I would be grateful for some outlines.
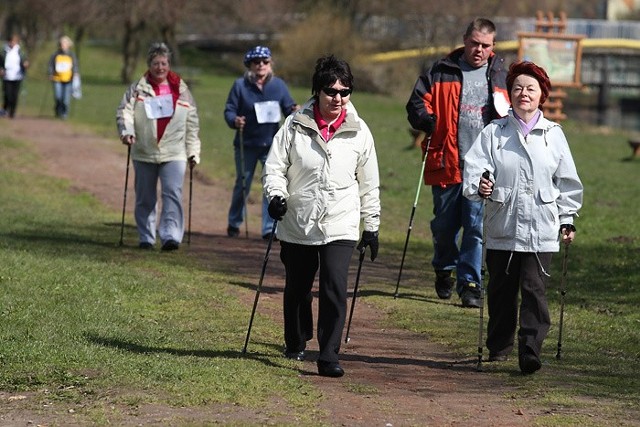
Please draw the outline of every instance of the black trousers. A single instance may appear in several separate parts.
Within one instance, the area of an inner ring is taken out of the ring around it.
[[[11,81],[7,80],[3,80],[3,108],[7,113],[10,117],[14,117],[17,106],[20,90],[21,80]]]
[[[488,271],[490,277],[487,289],[489,319],[486,345],[492,355],[509,355],[513,348],[516,329],[518,322],[518,291],[521,295],[519,314],[518,347],[519,354],[530,353],[539,357],[543,342],[547,335],[550,327],[550,319],[546,297],[546,277],[543,270],[548,272],[553,253],[533,253],[487,250],[486,259]]]
[[[301,351],[305,349],[307,341],[313,337],[312,297],[312,289],[316,274],[319,268],[319,292],[317,334],[319,349],[318,361],[337,362],[346,315],[346,303],[349,265],[356,241],[339,240],[323,245],[306,245],[294,244],[281,241],[280,257],[285,267],[286,277],[283,306],[284,310],[284,328],[285,344],[288,351]]]

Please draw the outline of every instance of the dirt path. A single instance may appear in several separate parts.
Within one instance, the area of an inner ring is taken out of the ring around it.
[[[475,359],[457,360],[443,348],[427,341],[424,336],[382,327],[380,313],[358,300],[357,313],[353,320],[352,331],[357,331],[357,337],[343,347],[341,358],[346,374],[342,379],[330,379],[317,376],[315,366],[315,340],[310,342],[310,360],[302,364],[301,375],[320,390],[324,398],[320,406],[330,414],[323,422],[333,425],[399,426],[412,425],[434,425],[517,426],[530,424],[537,414],[515,406],[505,396],[511,391],[491,374],[475,372]],[[3,119],[0,133],[32,144],[42,158],[44,172],[52,176],[68,179],[76,189],[90,193],[117,212],[122,209],[126,151],[115,139],[100,138],[88,132],[75,130],[68,123],[22,116],[11,121]],[[263,258],[265,245],[258,234],[259,207],[257,203],[250,207],[253,228],[249,239],[228,239],[225,233],[230,190],[199,174],[196,170],[193,186],[192,217],[192,244],[185,249],[199,256],[212,257],[231,266],[241,275],[256,281]],[[272,256],[260,301],[260,308],[278,320],[283,272],[277,256]],[[132,223],[133,192],[131,167],[129,188],[127,222]],[[398,273],[378,264],[374,273],[394,277]],[[134,421],[139,425],[147,424],[143,407]],[[264,423],[264,414],[248,421],[244,413],[245,421]],[[253,300],[251,295],[246,302],[249,308]],[[188,194],[188,180],[185,187],[185,198]],[[170,408],[164,408],[164,413],[170,413]],[[133,246],[137,242],[124,242]]]

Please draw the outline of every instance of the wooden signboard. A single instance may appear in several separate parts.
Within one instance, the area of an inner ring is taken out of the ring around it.
[[[518,33],[519,43],[518,57],[520,60],[531,61],[544,68],[550,78],[553,87],[581,87],[580,72],[582,52],[581,40],[585,37],[581,35],[570,35],[558,33]]]

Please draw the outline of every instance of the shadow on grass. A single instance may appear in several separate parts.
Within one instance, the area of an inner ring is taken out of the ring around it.
[[[272,354],[228,350],[217,351],[209,350],[182,349],[167,347],[150,346],[114,338],[104,337],[93,334],[85,334],[85,337],[90,343],[104,347],[113,348],[131,353],[148,355],[149,354],[166,354],[181,357],[218,358],[234,359],[247,358],[259,361],[269,366],[279,367],[283,366],[271,360]],[[268,343],[255,343],[260,345],[276,349],[280,352],[280,346]]]

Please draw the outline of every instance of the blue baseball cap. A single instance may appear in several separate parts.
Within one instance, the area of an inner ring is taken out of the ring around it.
[[[255,46],[246,52],[244,59],[244,64],[247,68],[253,59],[271,58],[271,52],[269,48],[264,46]]]

